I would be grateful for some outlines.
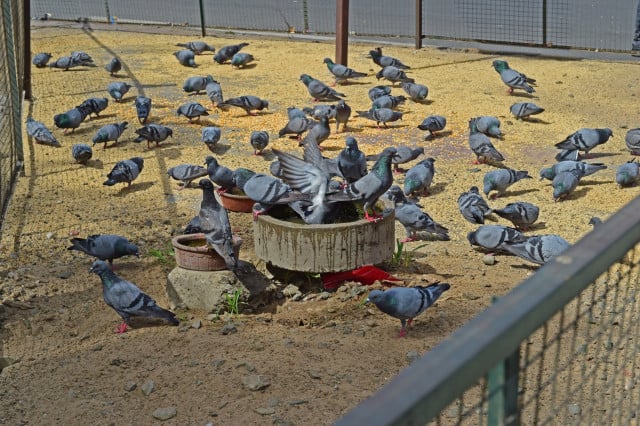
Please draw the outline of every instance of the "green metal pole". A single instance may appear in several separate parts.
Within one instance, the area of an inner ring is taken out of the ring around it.
[[[201,29],[202,37],[205,37],[206,35],[205,22],[205,16],[204,11],[203,0],[199,0],[199,6],[201,25]]]
[[[488,372],[488,416],[487,421],[489,426],[519,426],[518,403],[519,354],[519,350],[516,350],[513,354],[501,362],[495,367]]]

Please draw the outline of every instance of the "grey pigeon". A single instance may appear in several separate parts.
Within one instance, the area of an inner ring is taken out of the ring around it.
[[[372,302],[383,312],[401,321],[401,328],[399,332],[399,337],[404,337],[407,333],[407,325],[411,326],[413,319],[429,307],[433,305],[444,292],[450,289],[450,285],[447,283],[436,282],[425,287],[424,286],[406,287],[394,287],[384,291],[378,290],[373,290],[368,294],[367,302]]]
[[[413,79],[409,78],[404,71],[393,66],[387,66],[383,68],[376,74],[376,78],[379,80],[383,78],[389,81],[394,85],[398,82],[413,82]]]
[[[183,47],[191,51],[195,54],[201,54],[207,51],[210,52],[215,52],[215,48],[205,42],[201,41],[190,41],[185,43],[177,43],[176,46]]]
[[[403,113],[386,108],[372,108],[367,111],[356,111],[358,117],[366,118],[370,120],[375,121],[377,126],[380,127],[381,122],[386,129],[388,122],[394,122],[402,119]]]
[[[205,163],[207,166],[207,171],[210,180],[218,186],[218,192],[222,193],[232,191],[236,186],[234,171],[220,164],[214,156],[206,156]]]
[[[269,105],[268,101],[252,95],[247,95],[234,98],[230,98],[217,105],[220,107],[226,107],[231,106],[238,107],[244,109],[247,115],[255,115],[257,114],[251,111],[261,111],[264,109],[268,109]]]
[[[306,117],[306,115],[304,111],[296,107],[290,106],[292,107],[287,107],[287,111],[288,119],[291,120],[297,117]]]
[[[229,270],[236,271],[238,260],[233,249],[233,237],[227,211],[224,207],[219,204],[213,192],[213,185],[211,181],[207,179],[200,179],[199,185],[203,192],[203,196],[199,213],[200,225],[209,246],[221,256]]]
[[[418,235],[426,234],[435,234],[439,240],[447,241],[451,239],[448,234],[448,229],[437,223],[425,212],[416,204],[408,201],[398,186],[392,185],[387,192],[390,200],[394,203],[395,215],[395,219],[401,223],[405,229],[407,237],[400,241],[404,243],[423,239]]]
[[[89,111],[89,114],[95,114],[99,118],[99,113],[106,109],[108,105],[108,99],[103,97],[104,98],[91,98],[87,99],[80,104],[77,108],[83,108]]]
[[[120,102],[132,86],[125,82],[112,82],[108,84],[107,89],[108,93],[113,97],[116,102]]]
[[[541,265],[546,263],[556,256],[560,255],[571,246],[565,239],[558,235],[552,234],[540,235],[528,237],[525,241],[515,242],[506,242],[503,246],[505,250],[527,261]]]
[[[494,209],[493,212],[499,216],[508,220],[513,223],[516,228],[525,230],[537,220],[539,215],[539,207],[527,202],[518,201],[520,202],[508,203],[503,209]]]
[[[375,210],[375,205],[379,197],[386,192],[393,183],[393,178],[391,170],[392,159],[397,155],[396,147],[388,147],[383,150],[375,164],[372,167],[367,175],[347,186],[344,191],[351,199],[364,201],[363,211],[365,219],[369,221],[377,221],[380,217]],[[368,214],[370,209],[373,214]]]
[[[81,51],[72,51],[70,55],[71,58],[77,61],[89,63],[93,63],[94,62],[90,55],[85,52]]]
[[[92,157],[92,149],[90,145],[79,143],[81,144],[76,144],[72,145],[72,156],[77,163],[82,164],[86,164]]]
[[[429,137],[435,137],[436,133],[444,129],[447,122],[445,117],[438,115],[430,115],[423,120],[421,124],[417,126],[420,130],[429,131]]]
[[[33,65],[34,65],[38,68],[42,68],[46,67],[47,63],[51,58],[53,56],[49,53],[37,53],[32,60]]]
[[[200,220],[199,216],[194,216],[189,222],[186,226],[182,233],[185,234],[193,234],[202,233],[202,229],[200,224]]]
[[[472,186],[467,192],[463,192],[458,198],[457,202],[459,210],[464,218],[471,223],[476,224],[484,224],[485,217],[493,212],[485,200],[482,197],[477,186]]]
[[[499,119],[494,116],[480,116],[472,119],[478,132],[480,132],[488,136],[496,137],[497,138],[501,138],[502,135],[500,127],[501,124]]]
[[[255,60],[254,56],[248,53],[243,52],[239,52],[235,54],[234,54],[230,61],[230,62],[233,67],[240,68],[245,66]]]
[[[338,101],[341,97],[345,97],[346,95],[338,92],[328,86],[322,82],[306,74],[301,74],[299,79],[304,83],[307,88],[308,92],[312,97],[316,101]]]
[[[56,147],[60,147],[60,144],[48,128],[41,122],[35,120],[31,117],[28,117],[26,123],[26,130],[28,135],[34,139],[37,143]]]
[[[558,148],[565,150],[576,150],[585,152],[587,154],[598,145],[603,144],[608,141],[609,138],[613,136],[611,129],[607,128],[600,128],[596,129],[590,128],[582,128],[577,131],[569,135],[562,141],[554,145]]]
[[[528,77],[525,75],[515,70],[511,69],[506,61],[498,60],[493,60],[493,68],[499,73],[502,80],[509,88],[509,93],[513,93],[513,89],[520,89],[526,91],[529,95],[535,91],[531,84],[535,84],[536,80]]]
[[[591,217],[588,223],[588,224],[593,226],[594,229],[599,226],[603,223],[601,219],[598,217],[594,217],[596,216],[592,217]]]
[[[623,164],[618,167],[616,171],[616,182],[620,188],[624,187],[633,186],[637,184],[640,179],[640,164],[634,159]]]
[[[177,58],[177,59],[181,65],[188,67],[192,67],[194,68],[198,66],[195,62],[195,56],[194,52],[188,49],[177,51],[172,54]]]
[[[196,102],[187,102],[187,103],[180,105],[177,111],[177,116],[183,115],[189,119],[189,123],[193,123],[193,119],[197,119],[199,121],[201,116],[209,116],[209,110],[200,104]]]
[[[220,83],[214,80],[206,84],[205,90],[208,96],[212,103],[212,105],[217,106],[223,102],[224,100],[222,89]]]
[[[368,94],[369,99],[373,102],[374,101],[378,98],[386,95],[390,95],[391,93],[391,88],[387,86],[381,85],[377,85],[379,86],[374,86],[373,88],[369,89]]]
[[[556,161],[560,162],[565,161],[578,161],[579,159],[579,151],[576,149],[564,149],[566,150],[561,150],[555,157]]]
[[[127,183],[127,187],[131,187],[131,182],[136,179],[143,169],[144,163],[144,159],[140,157],[134,157],[126,160],[118,161],[107,176],[107,180],[102,184],[108,186],[112,186],[118,183]]]
[[[319,122],[314,125],[307,133],[303,139],[299,142],[299,146],[303,146],[307,144],[309,140],[312,140],[319,145],[326,140],[327,140],[330,135],[329,121],[328,117],[322,117]]]
[[[243,43],[245,42],[239,44],[226,46],[222,47],[214,56],[214,61],[219,64],[222,64],[230,59],[243,48],[249,45],[249,43]]]
[[[522,102],[518,103],[514,103],[510,108],[510,112],[518,119],[524,120],[528,119],[532,115],[536,115],[544,112],[544,109],[531,102]]]
[[[182,182],[182,186],[178,189],[181,190],[188,187],[193,180],[206,176],[207,176],[207,169],[203,167],[198,165],[186,164],[182,164],[169,168],[167,171],[168,176],[174,179]]]
[[[581,161],[568,160],[559,162],[558,162],[551,167],[544,168],[540,170],[540,177],[541,179],[553,180],[558,173],[568,171],[576,171],[579,178],[590,175],[607,168],[606,164],[600,163],[588,163]]]
[[[90,113],[89,107],[78,106],[64,113],[54,115],[54,124],[59,128],[66,129],[64,130],[65,134],[68,129],[72,129],[72,133],[84,120]]]
[[[207,90],[206,89],[207,84],[212,83],[214,80],[211,75],[205,76],[194,76],[187,78],[183,84],[183,91],[190,94],[195,95],[199,95],[201,91]]]
[[[262,154],[262,151],[266,148],[269,143],[269,136],[268,132],[264,131],[253,131],[250,136],[250,143],[254,151],[254,155],[258,155]]]
[[[556,174],[552,181],[553,193],[553,197],[554,201],[559,201],[567,198],[576,188],[579,182],[581,176],[579,171],[574,170],[572,171],[563,171]]]
[[[107,145],[109,141],[114,141],[114,145],[118,143],[118,140],[128,125],[128,122],[124,121],[123,122],[117,123],[108,124],[100,128],[94,136],[92,140],[93,144],[94,145],[98,143],[104,143],[103,149],[106,149]]]
[[[488,137],[484,134],[478,131],[474,119],[469,120],[469,126],[470,132],[468,141],[471,149],[476,156],[475,164],[480,163],[495,164],[504,161],[504,157],[493,145]]]
[[[387,66],[391,66],[395,67],[399,69],[409,69],[410,67],[404,64],[399,60],[390,56],[386,56],[382,54],[382,49],[379,47],[370,51],[369,54],[375,64],[383,68]]]
[[[237,180],[238,186],[248,197],[255,201],[256,205],[253,212],[254,221],[260,215],[264,213],[275,204],[289,204],[297,201],[310,199],[307,195],[293,190],[290,185],[275,177],[259,173],[255,173],[247,179]]]
[[[406,102],[406,97],[401,95],[399,96],[383,95],[378,97],[373,100],[371,108],[384,108],[395,109]]]
[[[171,324],[175,326],[179,325],[179,321],[175,317],[174,313],[158,306],[154,300],[148,295],[143,292],[134,284],[116,275],[108,266],[104,261],[95,261],[89,271],[95,273],[100,277],[103,288],[103,298],[106,304],[114,309],[122,318],[123,322],[115,331],[120,334],[125,333],[132,317],[159,318],[167,321]]]
[[[49,67],[52,68],[62,69],[66,71],[71,68],[82,66],[95,67],[95,63],[91,60],[91,61],[84,60],[70,56],[63,56],[48,64]]]
[[[317,124],[317,122],[307,117],[301,117],[297,116],[299,117],[290,118],[288,122],[284,127],[280,129],[278,133],[280,138],[281,137],[288,134],[296,135],[300,139],[301,134],[307,131],[311,128]]]
[[[150,143],[155,142],[157,147],[159,143],[165,140],[173,135],[173,131],[171,128],[157,124],[152,123],[142,127],[136,130],[135,133],[139,135],[134,141],[135,143],[139,143],[146,140],[148,150],[150,147]]]
[[[506,251],[505,245],[510,242],[522,242],[526,240],[526,237],[518,230],[514,228],[501,225],[482,225],[475,230],[467,234],[467,239],[471,245],[480,247],[486,250],[493,251]]]
[[[503,195],[508,187],[520,180],[527,178],[531,178],[526,171],[518,171],[508,168],[503,169],[493,170],[485,173],[483,180],[484,189],[483,191],[487,197],[492,190],[498,191],[493,198]]]
[[[324,58],[323,62],[327,65],[327,67],[331,73],[335,78],[337,84],[343,83],[349,79],[365,77],[368,75],[362,72],[358,72],[348,67],[341,64],[334,63],[330,58]]]
[[[112,265],[113,260],[121,257],[131,255],[139,257],[139,248],[123,236],[112,234],[97,234],[88,236],[86,239],[82,238],[74,238],[70,240],[72,246],[68,247],[68,250],[73,250],[80,251],[90,256],[94,257],[103,261],[107,260]]]
[[[312,108],[308,107],[304,107],[302,110],[305,114],[319,121],[322,117],[327,117],[331,119],[335,118],[336,112],[336,105],[316,105]]]
[[[135,103],[136,113],[140,124],[145,124],[150,114],[152,104],[152,100],[150,98],[143,96],[136,96]]]
[[[427,97],[429,91],[427,86],[409,81],[402,81],[400,85],[405,92],[409,95],[410,99],[416,102],[420,102],[424,101]]]
[[[419,162],[408,170],[406,173],[404,183],[404,193],[408,196],[412,194],[419,193],[425,196],[429,194],[429,190],[435,173],[434,163],[435,159],[430,157]]]
[[[632,155],[640,155],[640,128],[635,128],[627,131],[625,138],[625,143],[627,148],[628,148]]]
[[[310,138],[305,138],[303,152],[303,160],[307,163],[311,164],[320,169],[322,172],[330,177],[340,176],[340,172],[338,166],[338,158],[326,158],[322,156],[320,147],[314,137],[308,137]],[[334,185],[331,181],[328,186]],[[343,201],[348,201],[348,199],[344,199]]]
[[[396,154],[393,158],[392,162],[394,167],[394,173],[404,172],[404,170],[398,166],[401,164],[404,164],[412,161],[424,154],[424,148],[422,147],[412,148],[408,146],[404,145],[396,146]]]
[[[346,104],[344,100],[339,100],[335,107],[336,132],[336,134],[339,130],[340,123],[342,126],[343,133],[347,127],[347,123],[351,115],[352,110],[350,106]]]
[[[120,61],[117,57],[114,57],[110,62],[105,65],[105,69],[109,72],[111,76],[113,76],[119,72],[122,68],[122,65]]]
[[[210,151],[214,152],[214,149],[221,137],[221,129],[217,127],[209,126],[204,128],[203,126],[201,139]]]
[[[351,184],[364,176],[368,173],[366,159],[364,153],[360,151],[356,139],[351,136],[347,136],[345,143],[346,147],[340,152],[337,158],[337,164],[341,175],[347,184]]]

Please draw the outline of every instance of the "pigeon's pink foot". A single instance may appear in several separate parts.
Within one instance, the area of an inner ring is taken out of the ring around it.
[[[401,337],[405,337],[407,335],[407,331],[405,327],[401,328],[398,334],[399,339]]]
[[[126,323],[124,322],[118,326],[115,331],[118,334],[122,334],[126,332],[128,327]]]
[[[401,174],[405,172],[405,170],[401,168],[397,168],[393,170],[394,174]]]
[[[186,187],[186,185],[181,185],[183,186],[179,186],[177,190],[180,191],[184,190]]]
[[[413,319],[414,318],[411,318],[407,320],[407,325],[410,326],[412,325]]]
[[[248,115],[253,116],[257,116],[258,114],[254,112],[249,112]]]
[[[219,194],[222,194],[228,191],[227,190],[227,189],[221,187],[217,189],[216,188],[216,192]]]
[[[369,215],[368,212],[365,211],[365,219],[370,222],[375,222],[381,219],[383,215],[379,215],[374,212],[372,215]]]
[[[513,88],[509,87],[507,90],[507,93],[512,94],[513,92]]]
[[[401,243],[405,243],[409,242],[416,241],[416,239],[412,237],[407,237],[405,238],[400,241]]]

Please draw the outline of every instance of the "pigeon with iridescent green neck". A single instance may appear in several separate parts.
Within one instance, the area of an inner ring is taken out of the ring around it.
[[[434,165],[435,159],[430,157],[419,162],[409,169],[405,174],[404,187],[404,194],[408,196],[417,193],[419,193],[424,196],[429,195],[429,188],[431,185],[435,172]]]
[[[500,60],[493,60],[493,68],[499,73],[504,84],[508,86],[508,91],[511,95],[514,89],[519,89],[523,90],[529,94],[533,93],[535,91],[531,84],[535,84],[536,80],[528,77],[525,75],[515,70],[511,69],[506,61]]]

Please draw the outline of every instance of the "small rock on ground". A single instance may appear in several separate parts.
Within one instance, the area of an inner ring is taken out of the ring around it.
[[[245,376],[242,380],[245,387],[250,390],[255,391],[263,389],[270,386],[270,382],[266,377],[259,375],[251,375],[249,376]]]
[[[141,390],[145,396],[148,396],[154,391],[155,387],[155,382],[152,380],[146,380],[141,387]]]
[[[176,416],[177,415],[177,411],[175,407],[166,407],[162,408],[159,408],[155,410],[152,414],[153,417],[159,420],[164,421],[172,418]]]

